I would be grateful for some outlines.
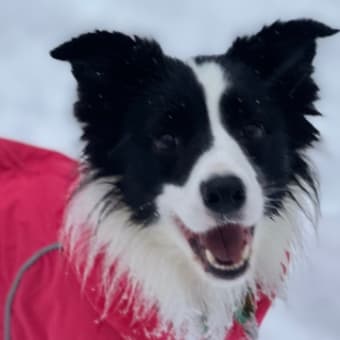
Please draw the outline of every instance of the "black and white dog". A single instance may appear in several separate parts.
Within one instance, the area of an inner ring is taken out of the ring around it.
[[[122,34],[99,31],[83,35],[64,44],[52,51],[53,58],[69,61],[78,84],[78,100],[75,105],[75,115],[83,125],[85,148],[80,182],[70,201],[63,235],[74,258],[85,267],[84,281],[99,254],[104,257],[102,279],[108,302],[117,282],[107,269],[115,263],[115,277],[128,272],[130,282],[141,290],[150,307],[157,306],[164,325],[170,323],[178,334],[185,328],[187,337],[198,338],[197,316],[205,315],[213,339],[221,338],[231,323],[233,314],[249,289],[255,294],[259,286],[267,294],[277,293],[282,283],[282,264],[286,264],[286,254],[298,248],[301,241],[300,211],[312,218],[316,216],[318,203],[317,182],[305,152],[319,139],[319,132],[306,118],[320,114],[313,104],[317,97],[318,88],[312,77],[317,38],[332,35],[337,31],[321,23],[310,20],[296,20],[287,22],[276,22],[253,36],[238,38],[223,55],[198,56],[184,62],[166,55],[155,41]]]

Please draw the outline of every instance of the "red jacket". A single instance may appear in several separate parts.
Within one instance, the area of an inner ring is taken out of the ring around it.
[[[53,247],[41,250],[45,247],[56,243],[67,196],[71,184],[77,176],[77,162],[58,153],[5,140],[0,139],[0,307],[6,306],[5,325],[1,314],[0,323],[0,339],[2,339],[6,327],[7,340],[102,340],[129,339],[148,340],[145,330],[155,327],[157,317],[131,324],[131,311],[124,316],[111,314],[104,320],[99,321],[101,303],[94,288],[85,287],[85,292],[81,292],[79,280],[61,251]],[[264,296],[257,302],[256,319],[260,324],[270,304],[269,299]],[[239,323],[235,322],[226,339],[230,340],[239,340],[243,338],[243,330]],[[163,340],[171,338],[169,334],[165,334],[160,338]]]

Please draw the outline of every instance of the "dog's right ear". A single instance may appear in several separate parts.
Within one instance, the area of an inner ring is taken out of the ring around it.
[[[97,31],[93,33],[84,34],[63,44],[51,51],[51,56],[56,59],[70,62],[72,66],[72,71],[80,87],[85,89],[89,87],[93,89],[93,85],[101,87],[109,84],[115,88],[126,85],[131,90],[135,89],[140,84],[145,82],[147,78],[151,77],[162,62],[163,58],[163,54],[161,48],[155,41],[144,39],[134,36],[128,36],[117,32]]]
[[[159,45],[154,41],[140,38],[135,36],[131,37],[117,32],[96,31],[96,32],[82,35],[58,47],[51,52],[51,56],[56,59],[70,62],[72,66],[72,72],[78,83],[78,99],[74,107],[74,113],[77,119],[82,123],[83,133],[83,139],[86,143],[85,154],[97,168],[108,168],[107,164],[116,164],[111,159],[125,138],[124,121],[125,114],[135,98],[139,98],[151,82],[156,82],[163,76],[165,57]]]

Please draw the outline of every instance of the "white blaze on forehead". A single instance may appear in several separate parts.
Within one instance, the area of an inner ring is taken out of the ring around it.
[[[253,224],[261,217],[263,210],[263,194],[257,179],[256,172],[238,143],[228,132],[222,122],[221,101],[223,94],[230,88],[231,84],[221,66],[215,62],[205,62],[200,64],[194,63],[190,64],[198,81],[202,86],[204,93],[211,131],[213,138],[212,147],[203,154],[194,167],[190,177],[204,181],[215,175],[234,175],[240,178],[244,183],[246,190],[246,203],[243,210],[244,220],[245,224]]]
[[[215,154],[210,164],[211,170],[216,172],[213,174],[231,174],[236,175],[245,181],[254,179],[255,173],[247,158],[237,142],[228,132],[222,122],[222,115],[220,105],[222,97],[231,85],[226,75],[221,66],[214,62],[206,62],[201,64],[191,63],[190,65],[203,89],[207,108],[210,126],[213,138],[212,148],[202,156],[208,157],[210,152]],[[220,154],[218,158],[216,152]]]
[[[242,211],[242,220],[236,221],[247,226],[255,225],[262,216],[263,210],[263,194],[257,179],[256,172],[238,143],[228,132],[222,121],[222,115],[220,105],[222,96],[231,85],[226,76],[221,66],[214,62],[206,62],[198,64],[192,61],[188,64],[192,69],[197,80],[203,90],[209,122],[209,126],[203,127],[211,130],[212,142],[210,146],[196,161],[185,184],[180,186],[171,184],[166,184],[161,195],[156,200],[161,217],[169,213],[179,216],[186,226],[196,232],[204,232],[215,226],[217,222],[204,205],[200,191],[201,183],[217,175],[224,176],[233,175],[239,177],[244,184],[246,191],[246,201]]]
[[[223,71],[219,65],[214,62],[206,62],[201,64],[189,63],[194,72],[197,79],[202,86],[205,96],[207,109],[208,111],[210,122],[214,131],[219,124],[220,119],[219,114],[219,104],[222,96],[229,86],[229,85]]]

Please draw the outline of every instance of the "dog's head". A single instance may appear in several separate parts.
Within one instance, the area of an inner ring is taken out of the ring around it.
[[[131,224],[125,228],[136,228],[136,233],[143,233],[147,228],[152,229],[152,234],[163,233],[175,253],[188,259],[203,276],[215,282],[222,282],[244,276],[251,264],[253,238],[265,217],[274,219],[284,211],[283,203],[287,198],[295,200],[293,186],[310,193],[316,190],[314,180],[303,153],[318,139],[318,132],[305,117],[320,114],[313,105],[318,89],[311,77],[317,38],[331,35],[337,31],[310,19],[285,22],[277,22],[252,36],[237,39],[226,53],[219,55],[199,56],[185,62],[165,55],[157,42],[123,34],[99,31],[83,35],[60,46],[51,53],[54,58],[69,61],[78,84],[79,99],[75,105],[75,115],[83,125],[85,146],[86,171],[91,175],[89,181],[110,179],[109,189],[102,197],[108,207],[115,202],[115,206],[108,210],[112,214],[123,208]]]

